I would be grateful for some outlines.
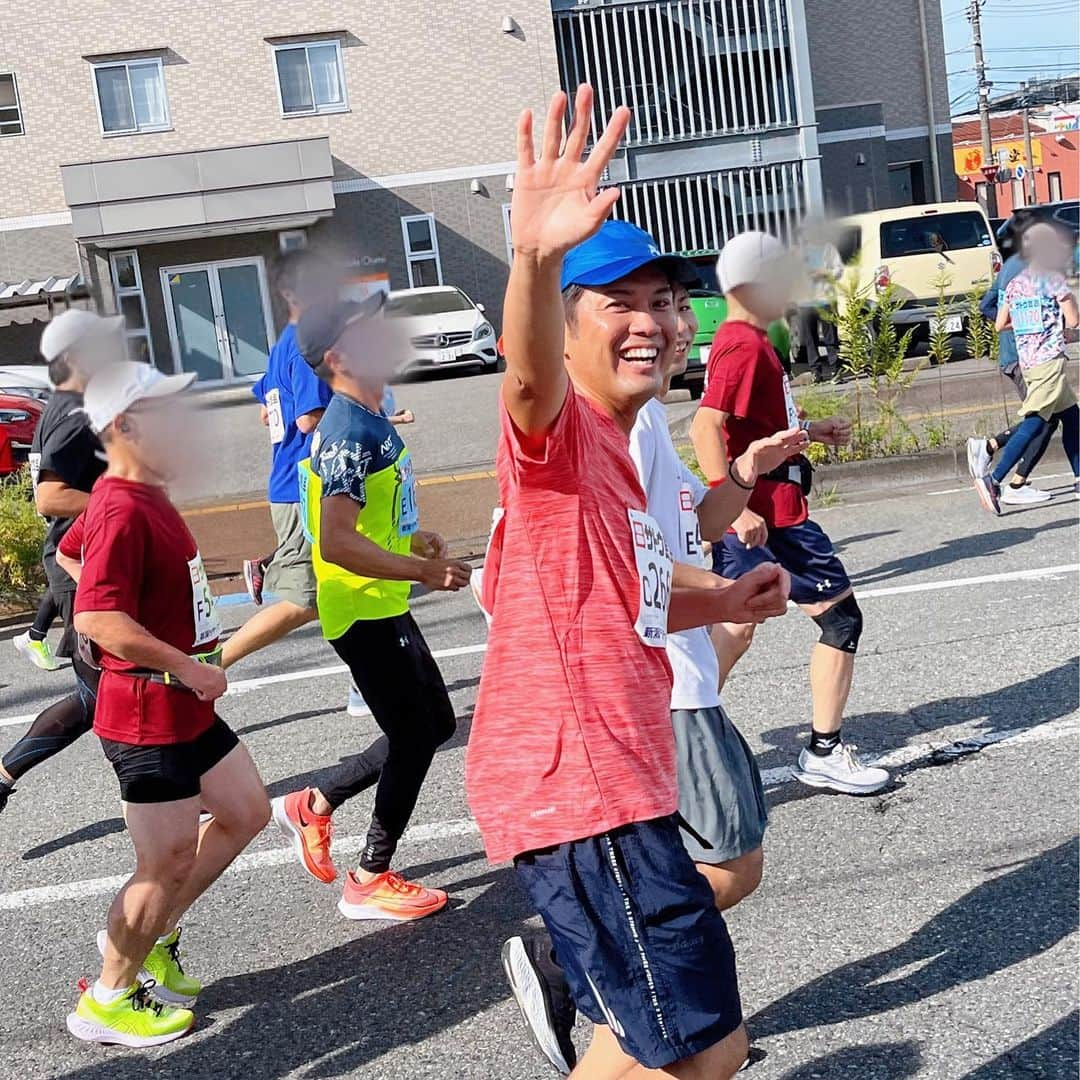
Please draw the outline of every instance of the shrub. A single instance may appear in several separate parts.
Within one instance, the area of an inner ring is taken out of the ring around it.
[[[34,599],[44,586],[44,574],[41,563],[42,549],[47,525],[37,514],[34,506],[31,480],[28,469],[21,469],[15,476],[0,484],[0,601],[23,601]]]

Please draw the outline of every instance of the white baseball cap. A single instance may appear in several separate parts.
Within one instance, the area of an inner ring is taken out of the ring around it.
[[[83,409],[93,430],[99,434],[114,420],[140,400],[165,397],[177,394],[192,385],[196,377],[195,372],[168,376],[149,364],[132,361],[118,361],[107,366],[91,376],[85,390]]]
[[[46,361],[50,361],[90,338],[104,336],[119,330],[124,320],[122,315],[103,317],[88,311],[72,308],[62,312],[49,322],[42,333],[40,344],[40,352]]]
[[[743,285],[763,284],[773,279],[789,258],[788,251],[780,240],[770,234],[758,231],[748,231],[737,235],[727,242],[722,250],[717,263],[717,275],[722,293]]]

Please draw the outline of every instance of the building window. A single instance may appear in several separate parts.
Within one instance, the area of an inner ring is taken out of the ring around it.
[[[505,203],[502,207],[504,229],[507,257],[507,261],[512,264],[513,260],[513,248],[511,222],[511,203]]]
[[[284,254],[291,251],[301,250],[307,248],[307,234],[305,230],[301,229],[295,230],[285,230],[278,233],[279,247],[280,252]]]
[[[115,298],[119,312],[124,318],[123,331],[130,359],[153,364],[153,354],[149,334],[145,300],[143,293],[138,255],[137,251],[116,251],[110,253],[110,260]]]
[[[19,135],[24,134],[24,130],[16,81],[14,73],[0,73],[0,136]]]
[[[1049,202],[1055,202],[1063,200],[1062,177],[1060,172],[1050,172],[1048,177]],[[0,83],[0,95],[2,95],[2,83]],[[0,110],[0,116],[2,116],[2,110]]]
[[[274,53],[280,104],[283,116],[309,115],[346,111],[348,106],[340,47],[337,40],[274,46]]]
[[[401,218],[404,247],[408,269],[410,287],[435,286],[443,284],[441,265],[434,216],[429,214]]]
[[[105,136],[168,130],[171,126],[166,96],[163,66],[160,57],[94,65],[93,70],[101,131]]]

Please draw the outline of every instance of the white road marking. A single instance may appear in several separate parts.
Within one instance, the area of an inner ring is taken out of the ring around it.
[[[1080,713],[1032,727],[977,733],[950,743],[919,743],[896,748],[867,762],[895,768],[930,757],[935,752],[956,748],[961,751],[968,747],[989,748],[1047,742],[1080,735]],[[118,890],[127,879],[127,873],[24,889],[0,895],[0,910],[17,910],[112,893]],[[451,838],[479,834],[475,820],[464,818],[430,823],[409,828],[401,840],[402,845],[433,842]],[[295,863],[296,856],[292,846],[242,854],[225,873],[232,875]],[[366,843],[366,835],[334,838],[333,851],[336,856],[358,853]],[[783,767],[763,771],[762,778],[767,788],[794,782],[790,768]]]
[[[969,481],[966,486],[936,491],[931,491],[922,493],[928,496],[939,496],[959,493],[971,491],[974,481]],[[1037,478],[1044,482],[1051,480],[1074,477],[1072,473],[1041,475]]]
[[[939,580],[909,585],[893,586],[876,589],[855,588],[860,600],[1023,580],[1037,580],[1050,579],[1080,571],[1080,564],[1063,564],[1056,566],[1021,570],[963,578]],[[295,671],[231,682],[225,696],[243,694],[277,684],[325,677],[347,673],[346,665],[341,664]],[[487,647],[485,642],[433,651],[432,655],[437,659],[484,653]],[[0,717],[0,728],[28,724],[36,717],[37,713]]]

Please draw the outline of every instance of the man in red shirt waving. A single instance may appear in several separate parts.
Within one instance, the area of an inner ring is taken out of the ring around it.
[[[679,840],[674,738],[670,718],[671,671],[665,652],[667,632],[728,618],[757,621],[786,607],[786,575],[777,567],[763,568],[729,588],[683,588],[661,529],[651,517],[627,445],[637,411],[659,390],[677,331],[670,278],[678,269],[639,228],[605,220],[619,193],[597,187],[630,119],[620,108],[586,160],[582,159],[593,113],[591,88],[582,86],[561,152],[566,96],[556,95],[548,112],[540,158],[535,158],[530,112],[520,122],[512,215],[515,253],[505,304],[506,377],[502,389],[498,471],[502,509],[485,566],[484,594],[492,598],[490,636],[465,766],[469,799],[491,861],[514,860],[518,876],[544,920],[578,1008],[596,1024],[595,1037],[575,1076],[627,1076],[638,1065],[674,1076],[728,1078],[747,1058],[731,941],[710,889]]]
[[[781,564],[791,576],[791,598],[818,624],[822,635],[811,656],[810,677],[814,701],[810,746],[801,752],[795,776],[806,784],[851,794],[866,794],[882,789],[890,780],[885,769],[864,766],[841,738],[842,717],[852,683],[854,660],[862,628],[862,616],[847,573],[823,530],[810,519],[803,484],[803,464],[795,459],[759,480],[744,510],[724,539],[713,547],[713,569],[725,579],[735,579],[765,564]],[[715,336],[708,363],[707,387],[690,432],[700,466],[712,483],[730,477],[730,465],[752,441],[800,422],[812,441],[839,446],[850,440],[850,425],[839,417],[815,422],[800,420],[785,373],[764,329],[784,313],[795,278],[791,257],[778,239],[758,231],[737,235],[725,245],[718,263],[718,275],[728,303],[728,317]],[[723,681],[753,639],[754,626],[725,625],[714,630]]]
[[[83,995],[67,1022],[70,1032],[84,1040],[141,1047],[170,1041],[185,1033],[195,1020],[189,1009],[202,987],[179,963],[179,918],[267,823],[271,808],[251,757],[213,707],[228,685],[220,664],[218,616],[195,541],[164,490],[175,469],[176,451],[190,436],[189,420],[175,395],[192,383],[193,375],[167,376],[146,364],[125,361],[112,364],[89,380],[83,403],[91,425],[104,444],[109,466],[94,488],[84,514],[83,563],[75,604],[75,629],[95,646],[102,671],[93,726],[119,780],[126,824],[136,851],[136,870],[114,900],[98,943],[104,959],[100,977]],[[201,809],[214,816],[200,828]]]

